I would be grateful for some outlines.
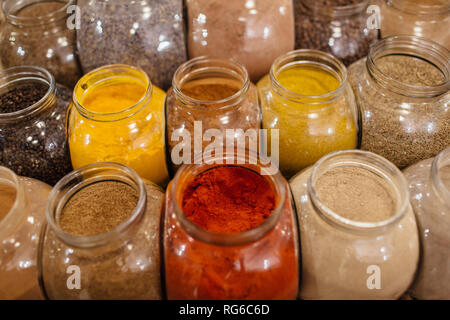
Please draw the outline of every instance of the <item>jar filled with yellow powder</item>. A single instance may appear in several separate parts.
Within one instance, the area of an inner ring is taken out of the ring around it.
[[[279,145],[280,169],[285,176],[290,177],[307,166],[312,165],[323,156],[333,151],[344,149],[352,149],[358,147],[358,112],[353,92],[347,80],[347,71],[343,63],[330,54],[315,50],[296,50],[279,57],[273,64],[270,73],[260,80],[257,85],[263,114],[263,128],[268,129],[279,129]],[[266,138],[270,140],[272,132]],[[273,143],[266,143],[267,147]]]
[[[164,106],[165,92],[152,84],[146,73],[140,69],[125,65],[108,65],[92,71],[80,79],[74,90],[73,102],[69,110],[68,131],[69,145],[73,167],[77,169],[85,165],[98,162],[116,162],[133,168],[142,177],[160,185],[164,185],[168,179],[165,155],[164,136],[165,125]]]

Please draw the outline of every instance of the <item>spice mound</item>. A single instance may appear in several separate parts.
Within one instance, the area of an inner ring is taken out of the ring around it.
[[[8,213],[14,204],[14,203],[16,199],[16,193],[17,195],[16,189],[12,187],[5,184],[0,184],[0,203],[2,204],[0,207],[0,222]]]
[[[94,184],[84,188],[74,195],[66,205],[61,216],[59,223],[62,230],[70,234],[80,236],[90,236],[105,233],[116,227],[124,221],[130,216],[137,204],[138,200],[138,194],[132,187],[120,182],[103,182]]]
[[[189,185],[185,191],[183,199],[183,212],[190,221],[211,232],[226,234],[242,232],[247,231],[256,227],[263,223],[271,214],[275,206],[275,197],[273,189],[263,177],[252,171],[244,168],[232,166],[223,166],[206,171],[197,176]]]
[[[375,222],[387,220],[395,214],[396,204],[392,196],[393,192],[386,182],[383,178],[367,170],[354,167],[336,167],[323,174],[317,181],[316,188],[319,199],[330,209],[345,218],[353,221],[368,222]]]
[[[36,103],[41,100],[49,89],[48,85],[41,83],[28,83],[14,88],[0,95],[0,113],[13,113],[24,109]]]
[[[230,97],[239,91],[241,84],[236,81],[236,82],[220,78],[215,79],[213,78],[209,78],[204,80],[192,81],[185,84],[181,89],[183,93],[191,98],[204,101],[216,101],[225,99]]]

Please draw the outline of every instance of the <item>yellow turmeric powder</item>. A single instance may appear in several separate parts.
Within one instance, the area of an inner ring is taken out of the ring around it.
[[[164,106],[165,92],[155,86],[152,87],[151,92],[147,92],[150,83],[145,75],[140,74],[134,69],[129,70],[123,66],[112,66],[116,73],[97,74],[101,71],[95,71],[84,76],[75,87],[75,99],[77,103],[70,109],[69,124],[69,142],[72,164],[75,169],[88,164],[98,162],[114,162],[126,165],[134,169],[143,178],[164,186],[168,179],[164,147],[165,139],[164,131],[165,127]],[[121,72],[126,75],[117,76]],[[104,76],[104,80],[97,79]],[[94,79],[90,84],[90,79]]]

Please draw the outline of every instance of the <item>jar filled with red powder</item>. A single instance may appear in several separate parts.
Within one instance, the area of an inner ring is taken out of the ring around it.
[[[168,299],[202,299],[206,300],[229,299],[295,299],[298,289],[299,278],[298,241],[295,219],[288,185],[279,172],[272,175],[268,167],[248,154],[243,158],[228,154],[212,159],[206,164],[185,165],[180,168],[167,190],[164,235],[164,250],[166,289]]]

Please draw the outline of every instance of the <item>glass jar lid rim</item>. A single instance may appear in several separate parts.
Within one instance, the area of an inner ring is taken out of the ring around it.
[[[41,16],[34,17],[30,17],[26,16],[26,17],[17,16],[16,13],[19,10],[12,12],[6,8],[6,1],[2,2],[1,9],[5,14],[6,20],[12,22],[13,24],[24,25],[31,25],[29,26],[36,25],[45,24],[64,19],[68,16],[68,7],[75,4],[75,0],[65,0],[67,3],[60,8],[52,12],[45,14]],[[43,3],[46,1],[38,1],[30,4],[36,4],[41,2]],[[23,10],[23,7],[18,8]]]

